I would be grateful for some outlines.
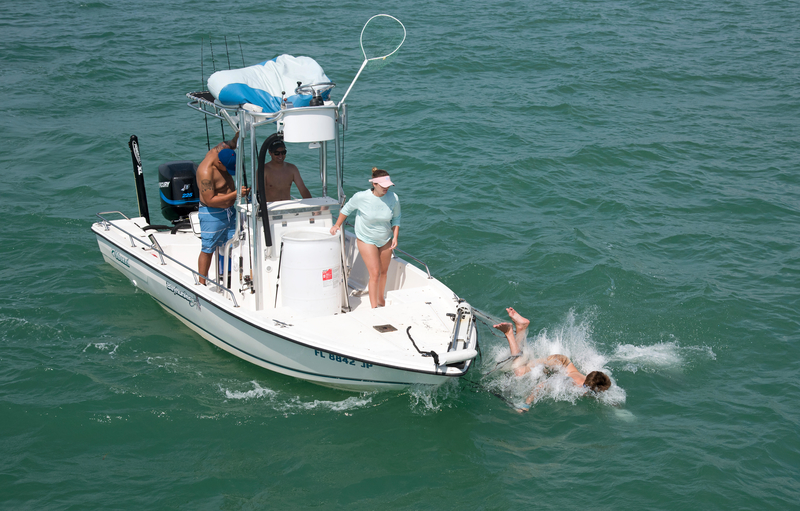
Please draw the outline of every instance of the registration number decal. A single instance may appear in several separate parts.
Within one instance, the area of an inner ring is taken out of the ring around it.
[[[314,351],[315,355],[328,360],[331,361],[342,363],[353,366],[356,366],[356,360],[341,356],[315,349]],[[374,365],[363,362],[359,362],[360,367],[369,369]]]

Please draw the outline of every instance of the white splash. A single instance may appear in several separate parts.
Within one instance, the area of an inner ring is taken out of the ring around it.
[[[220,390],[224,392],[227,399],[253,399],[276,396],[277,392],[271,389],[262,387],[255,381],[251,381],[254,387],[252,390],[242,391],[232,391],[227,389],[223,389],[220,385]]]
[[[92,346],[95,350],[102,351],[108,351],[109,356],[114,356],[119,346],[119,345],[111,343],[103,342],[96,343],[88,343],[81,352],[85,352]]]
[[[439,386],[421,385],[414,385],[409,388],[408,392],[411,410],[422,415],[426,415],[440,411],[444,406],[451,407],[454,400],[450,398],[457,394],[459,390],[458,382],[454,379],[452,379]]]
[[[715,360],[716,356],[712,349],[704,346],[700,347],[696,346],[681,347],[677,341],[669,341],[647,346],[638,346],[630,344],[625,344],[617,346],[614,353],[611,357],[611,361],[619,365],[623,370],[635,373],[639,370],[647,372],[664,371],[679,371],[690,361],[700,358]]]
[[[636,416],[633,413],[626,409],[617,408],[613,408],[614,414],[619,420],[626,422],[633,422],[636,420]]]
[[[341,401],[315,400],[311,401],[304,401],[297,397],[285,397],[275,390],[263,387],[257,381],[251,381],[253,389],[245,390],[231,390],[219,385],[219,390],[224,394],[226,399],[233,400],[242,400],[261,399],[266,400],[271,408],[286,415],[308,411],[315,411],[326,410],[336,412],[344,412],[369,406],[372,402],[372,397],[365,395],[355,397],[351,396]]]
[[[285,404],[285,408],[281,411],[286,411],[291,409],[308,410],[328,410],[336,412],[343,412],[366,407],[372,403],[372,397],[358,396],[360,397],[351,397],[347,398],[342,401],[338,401],[316,400],[308,402],[304,402],[296,398]]]
[[[529,361],[555,354],[566,355],[583,375],[593,371],[602,371],[610,377],[613,385],[607,391],[593,395],[603,404],[618,406],[626,401],[626,392],[615,383],[612,372],[607,366],[609,359],[598,351],[592,340],[591,320],[593,319],[593,311],[589,311],[583,319],[578,320],[574,310],[570,310],[561,325],[551,330],[543,329],[532,338],[529,331],[527,340],[522,349],[523,354]],[[482,371],[489,377],[483,382],[489,388],[504,395],[515,406],[521,406],[529,396],[533,396],[533,404],[546,400],[575,402],[587,393],[586,389],[576,386],[571,378],[561,371],[547,376],[542,365],[534,366],[529,372],[520,377],[515,376],[511,369],[512,361],[508,344],[498,344],[491,349],[487,358],[491,363]]]

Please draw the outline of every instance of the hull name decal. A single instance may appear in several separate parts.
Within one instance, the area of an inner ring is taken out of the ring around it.
[[[175,295],[187,301],[190,307],[196,307],[200,310],[200,304],[199,300],[196,296],[189,293],[185,291],[178,286],[166,280],[166,286],[167,290],[171,292]]]

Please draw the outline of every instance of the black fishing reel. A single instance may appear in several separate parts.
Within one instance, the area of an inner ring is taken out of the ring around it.
[[[327,82],[302,85],[302,82],[297,82],[298,86],[295,90],[295,94],[302,95],[312,95],[312,99],[310,101],[309,106],[321,106],[325,103],[321,96],[322,93],[336,86],[334,82]]]

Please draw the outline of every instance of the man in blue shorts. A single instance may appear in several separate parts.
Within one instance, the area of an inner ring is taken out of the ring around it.
[[[238,132],[232,140],[220,143],[208,152],[198,168],[196,178],[200,194],[199,220],[200,220],[202,246],[198,261],[198,271],[201,276],[198,281],[205,286],[207,274],[213,258],[213,254],[217,247],[225,244],[235,234],[236,216],[234,205],[237,194],[232,174],[235,169],[235,153],[238,137]],[[242,187],[241,194],[245,195],[250,192],[248,188]]]

